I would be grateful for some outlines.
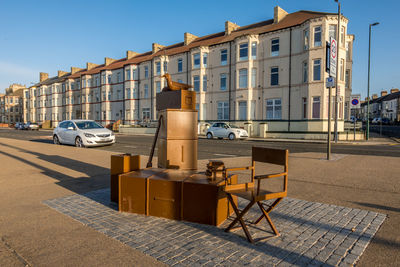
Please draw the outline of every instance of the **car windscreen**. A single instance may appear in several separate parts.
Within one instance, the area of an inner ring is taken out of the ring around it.
[[[230,128],[241,128],[239,127],[238,126],[233,124],[229,124]]]
[[[81,129],[93,129],[104,128],[104,127],[97,123],[93,121],[84,121],[82,122],[75,122],[78,128]]]

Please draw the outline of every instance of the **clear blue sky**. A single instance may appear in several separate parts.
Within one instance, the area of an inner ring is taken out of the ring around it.
[[[47,72],[54,77],[58,70],[69,71],[71,66],[85,67],[86,62],[103,63],[104,57],[123,58],[126,50],[141,52],[149,51],[153,42],[167,45],[183,41],[184,31],[200,36],[224,30],[224,21],[229,20],[241,25],[245,25],[273,18],[273,7],[278,5],[290,13],[300,10],[309,10],[327,12],[337,12],[337,4],[332,0],[265,0],[241,1],[232,0],[172,1],[103,0],[35,1],[21,0],[17,1],[7,0],[0,0],[0,93],[11,83],[21,83],[30,86],[31,82],[38,82],[40,71]],[[372,56],[371,93],[378,93],[383,89],[400,88],[400,55],[399,51],[400,31],[397,26],[399,19],[400,1],[395,0],[377,1],[342,0],[342,13],[350,20],[348,33],[355,34],[353,77],[353,93],[361,93],[365,98],[367,83],[368,25],[376,21],[381,23],[373,29]]]

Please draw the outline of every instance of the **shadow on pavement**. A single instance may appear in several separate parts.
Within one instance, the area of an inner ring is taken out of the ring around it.
[[[29,141],[41,143],[53,144],[53,141],[52,140],[44,139],[31,139],[33,140],[29,140]]]
[[[42,171],[43,174],[57,180],[56,184],[78,194],[83,194],[95,190],[110,187],[110,169],[72,159],[56,155],[48,155],[14,146],[3,143],[0,143],[2,145],[26,153],[34,155],[39,159],[48,162],[79,172],[86,174],[88,177],[80,177],[76,178],[52,169],[43,164],[39,164],[18,156],[0,150],[0,154],[14,159],[34,167]]]
[[[354,203],[363,206],[376,209],[380,209],[382,212],[382,210],[387,211],[400,212],[400,208],[394,207],[385,206],[376,204],[361,202],[352,202]]]

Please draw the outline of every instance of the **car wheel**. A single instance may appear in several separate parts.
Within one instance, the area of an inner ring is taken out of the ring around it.
[[[212,139],[213,137],[213,136],[210,132],[208,133],[207,134],[207,139]]]
[[[57,145],[60,145],[61,144],[57,135],[54,135],[53,138],[53,143]]]
[[[236,134],[230,133],[228,137],[230,141],[231,140],[235,140],[236,136],[234,135]]]
[[[81,138],[78,136],[77,138],[76,136],[75,142],[75,146],[78,147],[84,147],[84,145]]]

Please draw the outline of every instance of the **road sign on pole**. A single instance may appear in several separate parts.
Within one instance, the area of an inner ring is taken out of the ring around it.
[[[359,94],[357,95],[351,95],[350,97],[351,109],[359,109],[360,107],[360,103],[361,95]]]
[[[330,65],[329,72],[330,76],[336,78],[336,74],[337,58],[337,43],[335,39],[331,37],[330,40]]]
[[[335,81],[333,77],[328,77],[326,80],[326,86],[327,88],[331,87],[335,87]]]

